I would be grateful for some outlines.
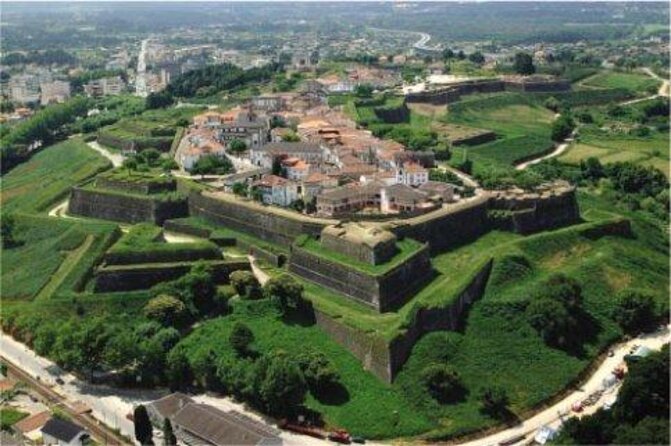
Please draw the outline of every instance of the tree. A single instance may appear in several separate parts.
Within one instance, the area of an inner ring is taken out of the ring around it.
[[[136,440],[142,445],[153,445],[153,441],[152,437],[153,433],[153,429],[145,405],[139,405],[135,407],[133,416],[135,435]]]
[[[291,276],[287,274],[283,274],[271,278],[264,284],[263,291],[265,297],[270,299],[278,305],[285,313],[292,309],[298,309],[303,303],[302,295],[304,287]]]
[[[571,118],[565,114],[562,115],[553,122],[551,129],[551,136],[552,140],[558,142],[562,141],[568,137],[572,132],[575,127],[575,125],[572,118]]]
[[[171,390],[182,389],[189,385],[192,379],[192,375],[190,365],[188,359],[184,350],[178,347],[171,350],[167,356],[166,361],[166,373]]]
[[[464,397],[465,389],[457,372],[452,369],[448,366],[443,364],[433,364],[428,366],[422,371],[421,378],[422,382],[434,399],[442,403],[454,402]]]
[[[273,157],[271,173],[274,175],[278,176],[282,174],[282,167],[281,160],[280,158],[276,156],[277,157]]]
[[[15,221],[14,216],[5,212],[0,217],[0,236],[2,240],[2,248],[9,248],[13,247],[16,243],[14,236],[15,225]]]
[[[167,416],[166,418],[164,418],[163,430],[164,446],[177,446],[177,439],[173,431],[172,425],[170,420]]]
[[[287,130],[282,136],[282,141],[289,142],[298,142],[301,140],[300,139],[299,135],[295,132],[291,130]]]
[[[241,270],[232,272],[229,276],[230,282],[238,295],[245,298],[256,297],[260,286],[258,281],[252,272]]]
[[[445,48],[442,53],[442,59],[446,61],[454,58],[455,56],[455,54],[453,50],[449,48]]]
[[[545,283],[544,295],[549,298],[557,301],[563,304],[568,310],[576,310],[582,303],[581,286],[576,280],[563,274],[553,274]]]
[[[174,159],[166,159],[161,162],[161,169],[164,173],[169,174],[172,170],[176,170],[179,169],[179,165],[177,163]]]
[[[616,321],[625,332],[633,334],[643,331],[647,331],[653,327],[655,322],[655,302],[653,296],[643,291],[629,289],[625,289],[616,295],[616,305],[613,311],[613,316]]]
[[[519,52],[515,54],[513,65],[513,68],[516,73],[523,75],[529,75],[534,74],[536,70],[533,64],[533,60],[531,56],[527,53]]]
[[[123,167],[127,169],[128,173],[129,177],[130,176],[132,171],[137,170],[138,166],[138,164],[135,158],[131,157],[127,158],[123,161]]]
[[[468,56],[468,59],[472,62],[479,65],[483,64],[485,62],[485,58],[483,54],[479,51],[476,51]]]
[[[269,413],[276,416],[289,416],[295,414],[300,405],[303,403],[307,390],[307,385],[301,372],[296,364],[287,354],[279,352],[275,354],[270,360],[260,384],[260,395]]]
[[[656,445],[668,444],[669,440],[669,424],[668,420],[664,418],[646,417],[635,425],[633,427],[627,424],[621,425],[615,428],[615,437],[612,444],[621,445],[633,445],[637,444]]]
[[[173,296],[163,294],[149,300],[142,311],[148,319],[155,320],[165,326],[180,326],[185,323],[188,317],[188,312],[184,303]]]
[[[315,351],[309,351],[298,356],[297,361],[305,379],[309,387],[313,394],[318,394],[329,390],[339,383],[339,374],[330,360],[324,353]]]
[[[599,159],[595,157],[590,157],[580,162],[580,168],[583,179],[584,178],[591,181],[597,181],[605,176],[604,168]]]
[[[172,95],[166,90],[166,91],[151,93],[147,96],[146,101],[146,109],[153,109],[164,108],[168,107],[174,103],[174,99]]]
[[[138,155],[138,159],[146,164],[151,167],[154,167],[158,162],[160,158],[161,154],[157,149],[153,148],[148,148],[141,151]]]
[[[229,151],[233,152],[231,153],[239,154],[247,150],[247,144],[242,140],[236,138],[236,139],[231,140],[231,141],[228,146]]]
[[[559,100],[553,96],[551,96],[544,101],[544,107],[556,113],[558,112],[561,106],[561,104]]]
[[[190,272],[175,281],[173,285],[178,292],[181,299],[187,306],[193,315],[203,314],[208,314],[213,308],[213,300],[216,294],[217,289],[213,279],[210,267],[206,263],[198,262],[192,267]]]
[[[231,346],[236,352],[238,355],[243,356],[249,352],[249,347],[254,340],[254,336],[252,331],[244,324],[240,322],[236,322],[229,337],[229,342]]]
[[[369,98],[372,97],[373,91],[373,87],[369,84],[361,84],[356,86],[354,92],[357,97]]]
[[[572,331],[575,327],[575,323],[564,305],[560,302],[546,297],[542,297],[533,300],[527,307],[525,311],[525,315],[528,322],[533,328],[537,330],[545,342],[550,345],[565,346],[568,342]]]
[[[243,182],[235,182],[232,187],[232,191],[234,194],[242,197],[246,197],[248,193],[248,184]]]
[[[494,386],[484,388],[481,392],[480,400],[481,402],[481,410],[491,416],[499,418],[505,416],[508,410],[509,399],[506,392],[502,387]]]
[[[190,172],[195,175],[199,175],[212,174],[223,175],[234,172],[234,168],[231,162],[227,157],[223,157],[212,154],[208,154],[199,158],[194,164]]]

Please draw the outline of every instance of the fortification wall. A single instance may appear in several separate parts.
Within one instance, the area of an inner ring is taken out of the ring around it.
[[[158,182],[154,181],[144,182],[137,182],[111,179],[103,177],[100,177],[95,180],[96,187],[107,189],[118,190],[124,192],[136,194],[146,194],[171,191],[176,190],[176,183],[175,179]]]
[[[395,377],[409,357],[415,344],[424,334],[435,331],[457,330],[462,322],[464,314],[473,302],[481,298],[484,293],[487,282],[493,263],[490,259],[475,275],[454,301],[450,305],[434,308],[417,308],[414,319],[405,332],[394,339],[389,346],[389,367],[391,376]]]
[[[317,325],[328,334],[330,338],[352,353],[356,358],[360,360],[364,368],[380,379],[386,382],[391,383],[393,379],[389,365],[390,363],[388,343],[382,339],[365,333],[342,323],[322,312],[315,310],[315,317]]]
[[[320,234],[323,228],[329,224],[338,223],[334,220],[330,222],[311,221],[298,215],[294,219],[272,208],[259,205],[242,203],[205,196],[193,191],[189,196],[189,211],[192,216],[199,216],[221,225],[240,231],[249,233],[261,239],[289,248],[298,235],[306,234],[316,237]]]
[[[400,106],[396,107],[374,107],[373,110],[376,116],[380,119],[386,123],[392,123],[390,124],[408,122],[410,118],[410,111],[407,106],[405,100]]]
[[[510,211],[510,227],[513,231],[524,234],[535,232],[576,223],[580,220],[580,216],[578,204],[574,188],[569,189],[555,194],[545,195],[531,194],[521,197],[495,196],[491,198],[490,205],[491,209]]]
[[[410,93],[406,95],[406,101],[409,103],[426,103],[434,105],[444,105],[459,101],[461,97],[459,90],[452,87],[420,92]]]
[[[539,81],[504,81],[505,90],[509,91],[526,92],[532,93],[539,92],[563,92],[570,91],[571,85],[568,80],[560,79],[555,80]]]
[[[354,268],[316,255],[294,245],[291,252],[289,267],[290,271],[306,279],[336,291],[367,305],[381,312],[388,311],[400,305],[413,295],[433,274],[430,259],[428,245],[424,246],[405,261],[381,275],[375,276]]]
[[[432,331],[457,329],[463,316],[473,302],[482,296],[492,267],[491,260],[482,268],[459,294],[452,304],[437,308],[420,308],[416,311],[414,319],[405,332],[401,334],[389,343],[378,337],[368,335],[361,331],[348,326],[321,312],[315,311],[317,325],[323,330],[334,340],[349,351],[362,362],[364,368],[386,382],[391,383],[409,357],[415,344],[421,336]]]
[[[491,131],[484,131],[484,132],[477,134],[473,136],[468,136],[456,139],[451,139],[452,146],[471,145],[476,145],[481,144],[492,141],[496,139],[496,133]]]
[[[149,288],[161,282],[174,280],[189,272],[193,264],[188,263],[173,263],[171,264],[148,264],[107,267],[103,266],[97,269],[94,275],[95,283],[94,292],[105,292],[128,291]],[[250,266],[248,260],[228,260],[226,261],[208,262],[212,269],[214,280],[218,283],[227,283],[229,274],[237,270],[249,270]]]
[[[327,231],[322,231],[320,243],[326,249],[346,255],[364,263],[374,265],[386,262],[390,259],[397,253],[396,240],[395,238],[377,243],[374,247],[364,243],[350,240],[345,237],[340,237],[332,234]]]
[[[431,252],[439,252],[452,247],[457,246],[474,239],[486,232],[488,225],[487,213],[488,205],[488,196],[483,195],[470,201],[451,208],[442,208],[425,215],[405,220],[396,221],[392,227],[392,231],[396,233],[399,238],[408,237],[430,244]]]
[[[153,199],[149,196],[143,197],[119,194],[113,192],[93,189],[87,189],[75,187],[72,191],[69,203],[68,213],[74,215],[129,223],[152,222],[160,225],[167,219],[188,216],[188,209],[186,199],[164,202]]]

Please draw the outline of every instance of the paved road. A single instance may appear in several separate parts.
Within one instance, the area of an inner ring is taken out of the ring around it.
[[[141,46],[138,58],[137,70],[136,75],[136,95],[142,97],[148,96],[147,84],[146,79],[146,52],[147,46],[149,39],[146,39],[141,42]]]
[[[515,166],[515,170],[523,170],[527,168],[532,165],[539,163],[544,160],[553,158],[559,156],[567,150],[569,146],[573,141],[573,137],[569,137],[556,147],[554,151],[546,155],[527,161]]]
[[[515,427],[463,444],[463,446],[485,446],[496,445],[500,442],[522,435],[527,435],[525,442],[542,426],[547,425],[557,428],[571,411],[572,404],[583,400],[592,393],[603,388],[604,379],[608,378],[613,370],[623,362],[624,357],[634,345],[642,345],[655,350],[659,350],[666,343],[671,341],[669,326],[658,332],[640,337],[613,347],[614,355],[605,359],[582,387],[569,395],[564,399],[521,423]],[[612,395],[603,396],[596,404],[586,409],[581,415],[591,414],[603,405]],[[615,396],[619,389],[615,388],[614,392]]]
[[[114,167],[121,167],[125,158],[122,154],[114,153],[102,146],[96,141],[92,141],[87,143],[90,148],[96,151],[111,161]]]

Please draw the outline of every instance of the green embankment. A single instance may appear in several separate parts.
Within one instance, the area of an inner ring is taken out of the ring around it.
[[[21,212],[34,213],[46,211],[49,207],[67,196],[71,187],[93,176],[97,173],[111,167],[111,163],[105,158],[88,147],[81,139],[73,138],[42,150],[28,161],[13,169],[3,177],[1,197],[3,212]]]

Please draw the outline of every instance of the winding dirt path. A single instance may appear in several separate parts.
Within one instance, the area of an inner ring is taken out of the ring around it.
[[[106,148],[102,146],[96,141],[92,141],[87,143],[90,148],[96,151],[111,161],[114,167],[121,167],[125,158],[123,155],[111,152]]]

